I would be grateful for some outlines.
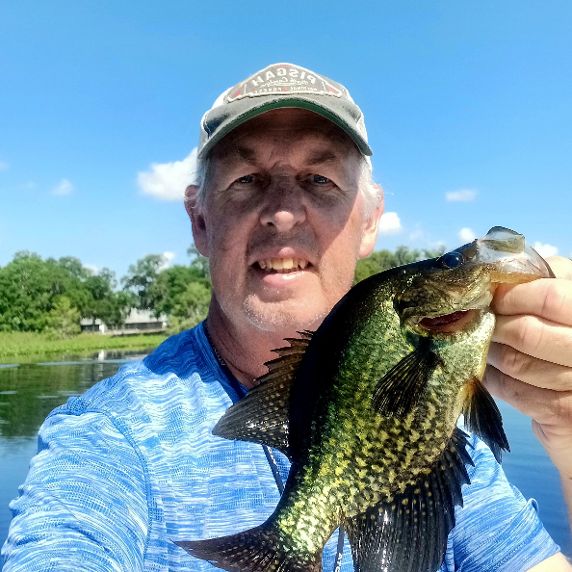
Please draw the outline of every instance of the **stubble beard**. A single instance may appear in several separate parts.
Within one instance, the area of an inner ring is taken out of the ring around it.
[[[307,330],[313,331],[317,329],[330,310],[325,308],[319,309],[304,300],[291,300],[276,302],[263,302],[254,295],[248,295],[243,303],[243,311],[249,324],[261,332],[278,335],[282,337],[296,336],[298,331]]]

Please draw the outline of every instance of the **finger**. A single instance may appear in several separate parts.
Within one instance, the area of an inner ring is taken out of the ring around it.
[[[534,433],[547,452],[563,478],[568,475],[570,480],[572,480],[572,434],[569,426],[559,425],[554,426],[546,424],[542,425],[533,419],[532,428]]]
[[[572,368],[572,327],[558,325],[533,315],[507,316],[497,316],[496,326],[491,341],[507,345],[532,357]]]
[[[542,425],[567,428],[568,434],[572,425],[572,391],[556,391],[534,386],[510,377],[494,367],[489,365],[486,369],[484,380],[485,385],[491,394],[505,401],[526,415],[532,418]]]
[[[562,278],[572,280],[572,259],[559,256],[553,256],[551,257],[547,257],[546,260],[553,272],[557,278]]]
[[[572,390],[572,368],[533,357],[519,351],[508,345],[499,343],[492,343],[489,349],[487,360],[489,364],[509,377],[540,387],[557,391],[563,391]]]
[[[528,283],[513,285],[499,285],[495,293],[492,303],[492,309],[496,314],[505,315],[511,315],[526,314],[535,315],[560,324],[572,325],[572,280],[558,279],[539,279]]]

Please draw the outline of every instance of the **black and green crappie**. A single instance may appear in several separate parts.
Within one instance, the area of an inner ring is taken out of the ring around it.
[[[498,460],[508,445],[498,409],[481,382],[495,319],[489,307],[496,284],[509,282],[518,283],[552,275],[548,266],[537,253],[525,247],[523,235],[496,226],[484,237],[440,257],[397,268],[373,276],[356,285],[342,298],[315,333],[306,332],[279,351],[259,385],[225,413],[213,431],[220,436],[263,443],[281,450],[293,461],[285,489],[273,514],[258,527],[222,538],[177,542],[190,553],[227,570],[262,571],[320,571],[323,546],[338,525],[347,529],[356,571],[434,572],[442,561],[449,533],[454,525],[454,506],[462,504],[461,486],[470,481],[465,466],[472,463],[467,447],[467,435],[456,426],[462,412],[467,428],[478,434],[490,447]]]

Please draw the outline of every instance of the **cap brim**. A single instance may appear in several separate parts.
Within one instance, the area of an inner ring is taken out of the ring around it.
[[[330,107],[321,104],[314,98],[300,96],[295,97],[258,96],[256,104],[247,106],[243,111],[238,113],[231,119],[224,120],[218,124],[212,136],[203,144],[198,153],[200,159],[204,158],[215,145],[236,128],[250,120],[269,111],[276,109],[289,108],[304,109],[315,113],[330,121],[348,135],[357,147],[361,154],[365,156],[372,156],[372,151],[367,142],[359,131],[350,124],[349,119],[356,120],[348,116],[348,120],[344,119],[343,114],[332,111]],[[227,113],[229,107],[232,103],[225,106]]]

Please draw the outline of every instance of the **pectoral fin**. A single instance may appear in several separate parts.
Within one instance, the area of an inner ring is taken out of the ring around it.
[[[419,346],[389,370],[377,385],[372,398],[372,405],[377,412],[384,415],[396,415],[403,416],[410,412],[414,405],[418,402],[426,387],[427,381],[440,360],[432,350],[428,342],[423,339]]]
[[[289,346],[275,350],[279,357],[266,363],[269,371],[258,380],[259,384],[255,387],[242,399],[227,410],[213,429],[213,434],[230,439],[236,439],[261,443],[280,450],[292,460],[292,452],[289,445],[289,408],[291,385],[311,339],[311,332],[300,332],[301,338],[288,338]]]
[[[431,572],[438,569],[443,559],[447,544],[447,537],[455,523],[454,506],[462,504],[461,485],[470,482],[465,466],[473,462],[466,450],[467,435],[456,427],[448,446],[434,465],[430,473],[422,477],[402,494],[395,496],[391,503],[380,503],[356,517],[344,521],[343,526],[347,530],[353,554],[356,572],[370,572],[384,570],[418,572]]]
[[[504,431],[501,414],[493,398],[481,382],[477,378],[473,382],[467,385],[467,392],[464,404],[463,411],[466,427],[478,435],[489,447],[493,453],[497,461],[500,463],[502,459],[502,450],[510,451],[508,440]]]

